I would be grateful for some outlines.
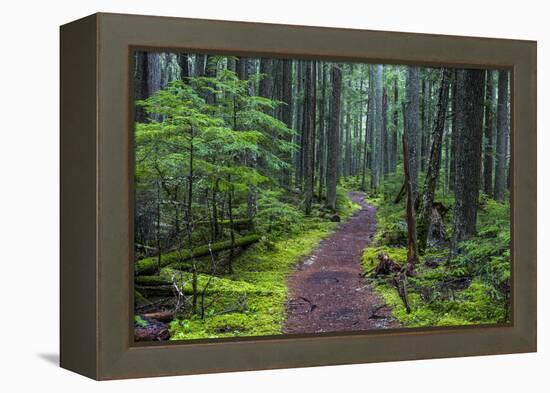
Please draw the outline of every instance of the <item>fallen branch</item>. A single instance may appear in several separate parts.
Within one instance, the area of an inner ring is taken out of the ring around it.
[[[403,302],[407,313],[411,312],[410,302],[409,302],[407,286],[407,275],[406,271],[402,271],[395,277],[394,278],[394,283]]]
[[[152,319],[162,322],[169,322],[174,319],[174,313],[170,311],[160,311],[156,312],[148,313],[142,315],[143,318]]]

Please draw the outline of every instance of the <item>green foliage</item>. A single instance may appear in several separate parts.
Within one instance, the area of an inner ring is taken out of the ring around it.
[[[214,253],[226,249],[232,244],[230,240],[227,240],[208,245],[208,244],[193,248],[192,252],[184,248],[172,252],[161,254],[161,268],[169,266],[176,263],[184,263],[194,256],[199,257],[208,256],[210,252]],[[156,271],[158,263],[158,257],[149,257],[137,261],[134,266],[134,270],[136,274],[150,274]],[[251,234],[241,237],[237,237],[235,240],[236,247],[250,244],[259,240],[260,236],[257,234]]]
[[[304,226],[304,231],[293,236],[279,239],[273,242],[268,250],[261,243],[253,247],[235,261],[233,275],[222,278],[217,278],[211,282],[212,288],[208,294],[207,302],[215,300],[205,319],[195,316],[176,320],[171,323],[172,340],[207,338],[232,337],[243,335],[250,336],[281,334],[285,315],[284,308],[287,298],[286,278],[299,259],[309,254],[322,238],[329,234],[334,225],[328,222],[321,224],[312,221]],[[205,277],[199,277],[199,288],[203,288]]]
[[[480,279],[475,279],[466,289],[459,291],[453,291],[454,295],[446,295],[427,302],[422,296],[421,292],[409,289],[409,300],[411,307],[411,313],[407,313],[402,300],[394,286],[388,283],[377,283],[376,291],[392,309],[392,313],[398,322],[407,327],[450,326],[478,324],[490,324],[506,322],[506,310],[502,302],[495,302],[492,297],[492,288]]]
[[[203,320],[197,315],[176,319],[171,324],[171,340],[270,335],[281,334],[285,317],[285,304],[287,300],[287,279],[298,261],[311,253],[320,241],[332,232],[337,224],[314,216],[305,217],[301,211],[295,211],[296,220],[291,223],[292,232],[281,229],[277,231],[267,232],[265,237],[235,260],[233,266],[233,274],[211,279],[207,293],[206,303],[214,302],[207,312],[207,317]],[[342,203],[338,212],[344,220],[360,207],[352,202]],[[207,281],[207,275],[199,275],[199,292],[203,289]],[[190,275],[183,275],[181,281],[190,286]],[[275,193],[264,197],[277,200]],[[169,276],[174,273],[164,269],[163,274]],[[278,225],[276,220],[270,225]]]
[[[460,253],[451,259],[448,248],[429,248],[421,258],[416,270],[416,275],[408,278],[408,292],[412,313],[407,313],[403,302],[390,278],[382,278],[372,279],[375,290],[393,310],[393,315],[399,323],[406,327],[443,326],[502,323],[509,319],[510,237],[510,211],[508,203],[501,203],[482,195],[478,212],[477,235],[460,244]],[[405,201],[395,205],[393,200],[399,191],[400,183],[391,180],[384,185],[384,195],[380,194],[369,197],[369,202],[377,207],[378,226],[374,244],[364,250],[362,257],[363,269],[370,273],[378,263],[377,255],[381,252],[387,253],[390,258],[402,265],[406,263],[407,256],[406,241]],[[436,194],[436,200],[442,202],[445,206],[452,207],[454,203],[452,196],[445,194],[440,187]],[[451,234],[452,208],[445,218],[445,224]],[[435,263],[427,267],[426,261]]]
[[[141,327],[145,327],[147,326],[147,322],[140,317],[142,316],[136,315],[134,317],[134,324],[137,326]]]
[[[510,231],[510,210],[509,203],[502,203],[483,196],[478,214],[478,228],[476,236],[460,244],[461,253],[454,257],[449,263],[456,268],[461,268],[473,275],[478,275],[497,289],[509,288],[510,270],[510,246],[511,242]]]
[[[295,149],[288,140],[292,139],[293,131],[284,124],[267,113],[281,104],[276,101],[249,95],[250,88],[257,80],[253,78],[244,81],[238,79],[233,71],[220,71],[213,77],[188,78],[184,81],[175,81],[145,100],[139,101],[135,105],[142,106],[149,117],[148,123],[137,123],[135,127],[135,178],[137,206],[137,216],[160,216],[160,237],[168,240],[167,248],[182,247],[180,235],[173,236],[169,231],[180,231],[184,212],[181,200],[191,187],[189,179],[193,175],[191,211],[195,222],[208,222],[211,218],[211,210],[208,204],[198,200],[197,195],[209,197],[217,203],[231,194],[234,214],[246,215],[246,200],[250,190],[263,186],[275,186],[277,177],[272,175],[289,165],[278,157]],[[205,244],[207,227],[194,232],[191,239],[193,244]],[[249,161],[261,161],[261,165],[250,165]],[[144,247],[158,246],[145,243]],[[223,221],[227,217],[218,217]]]
[[[375,268],[378,263],[377,257],[380,253],[384,253],[388,255],[391,259],[398,263],[402,265],[406,263],[407,257],[407,252],[406,248],[398,247],[393,247],[382,246],[378,247],[369,247],[365,249],[362,254],[361,261],[363,267],[366,272],[370,272],[371,270]]]
[[[255,217],[256,227],[262,233],[268,234],[275,237],[285,233],[295,233],[303,229],[304,213],[293,204],[282,201],[281,197],[282,191],[268,190],[261,190],[257,200],[258,208],[258,212]]]

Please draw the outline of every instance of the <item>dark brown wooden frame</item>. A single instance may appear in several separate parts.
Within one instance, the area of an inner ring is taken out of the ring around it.
[[[60,362],[62,367],[99,380],[124,378],[403,360],[526,352],[536,352],[536,42],[524,41],[264,24],[99,13],[61,26],[61,337]],[[157,345],[134,345],[131,331],[133,318],[132,211],[133,202],[132,121],[130,54],[136,48],[156,50],[180,50],[256,56],[312,58],[333,60],[483,68],[508,68],[512,70],[512,287],[512,324],[449,328],[405,329],[345,334],[267,337],[208,341],[173,342]]]

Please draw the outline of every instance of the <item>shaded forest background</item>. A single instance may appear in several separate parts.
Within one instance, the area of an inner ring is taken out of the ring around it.
[[[509,319],[509,251],[510,123],[509,72],[501,70],[447,69],[376,64],[338,63],[324,61],[213,56],[202,54],[135,52],[135,185],[136,329],[172,321],[164,338],[178,339],[277,334],[284,320],[285,278],[298,259],[309,253],[315,244],[358,208],[346,196],[346,191],[361,190],[378,210],[378,231],[372,245],[365,249],[362,262],[367,279],[394,310],[395,318],[405,326],[422,326],[504,322]],[[381,262],[390,260],[407,273],[408,297],[395,290],[395,277],[379,270]]]

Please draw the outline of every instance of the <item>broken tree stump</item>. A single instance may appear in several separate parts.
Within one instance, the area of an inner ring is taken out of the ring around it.
[[[379,261],[378,265],[374,268],[374,276],[377,277],[377,276],[393,274],[393,273],[400,272],[402,268],[401,265],[391,259],[387,253],[380,252],[377,257]]]

